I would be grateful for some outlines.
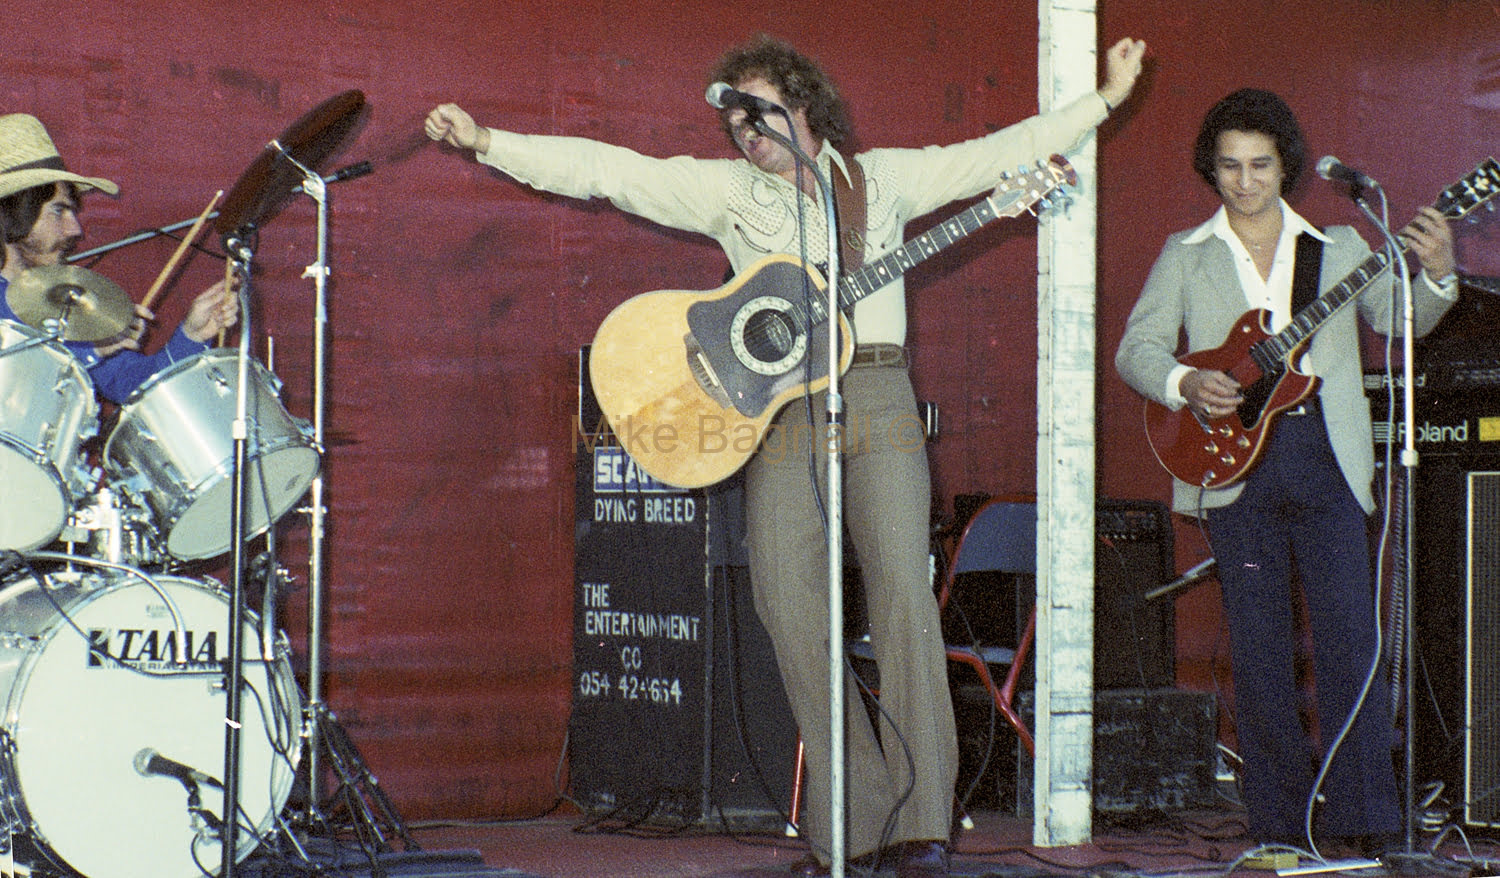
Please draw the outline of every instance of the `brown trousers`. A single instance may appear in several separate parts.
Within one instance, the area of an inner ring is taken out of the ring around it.
[[[899,841],[949,838],[958,761],[956,734],[936,601],[929,577],[930,475],[912,385],[903,367],[875,366],[851,368],[841,383],[846,413],[843,452],[845,526],[858,556],[870,623],[871,643],[879,670],[881,728],[878,735],[846,670],[847,857],[854,858]],[[749,554],[755,605],[774,645],[782,679],[806,748],[807,774],[800,830],[820,859],[829,860],[829,780],[827,542],[820,508],[825,501],[824,393],[811,398],[814,420],[809,426],[807,400],[794,400],[776,419],[761,450],[748,466],[746,487]],[[818,489],[814,494],[809,449],[816,462]]]

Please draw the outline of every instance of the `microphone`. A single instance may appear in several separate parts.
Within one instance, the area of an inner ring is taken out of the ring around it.
[[[1372,178],[1360,171],[1344,164],[1332,155],[1326,155],[1317,162],[1316,171],[1323,178],[1332,181],[1348,183],[1352,186],[1379,189],[1381,185]]]
[[[1144,594],[1145,600],[1152,600],[1182,589],[1216,575],[1217,569],[1217,563],[1215,558],[1211,557],[1190,568],[1171,582],[1153,589]]]
[[[340,169],[332,174],[323,177],[324,183],[333,183],[360,177],[372,173],[373,167],[369,160],[364,160]]]
[[[705,94],[705,98],[709,105],[719,110],[728,110],[742,107],[749,115],[756,116],[766,113],[776,113],[786,116],[787,112],[784,107],[760,97],[734,89],[725,82],[720,81],[710,85]]]
[[[222,789],[222,784],[212,777],[189,766],[161,755],[155,749],[147,747],[140,750],[133,759],[135,770],[145,778],[155,775],[176,778],[186,786],[197,785],[205,785]]]

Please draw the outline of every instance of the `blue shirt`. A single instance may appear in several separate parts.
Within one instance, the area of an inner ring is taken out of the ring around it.
[[[135,389],[158,372],[177,362],[191,357],[208,349],[208,343],[190,340],[180,326],[161,350],[149,355],[126,348],[101,359],[93,342],[64,342],[65,347],[85,366],[97,391],[106,398],[117,403],[124,403]],[[9,305],[5,295],[9,282],[0,276],[0,319],[21,322]]]

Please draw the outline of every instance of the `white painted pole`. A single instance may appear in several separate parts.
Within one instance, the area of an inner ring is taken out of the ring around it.
[[[1092,834],[1091,809],[1095,437],[1096,145],[1092,134],[1069,158],[1080,178],[1068,209],[1043,213],[1038,239],[1038,304],[1037,593],[1034,812],[1033,839],[1038,847],[1088,843]],[[1039,0],[1039,104],[1042,111],[1061,106],[1097,86],[1096,15],[1093,0]]]

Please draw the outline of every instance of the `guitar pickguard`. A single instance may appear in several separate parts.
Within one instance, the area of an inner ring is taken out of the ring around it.
[[[745,417],[759,418],[790,389],[805,384],[814,384],[827,377],[828,340],[825,326],[815,325],[809,332],[803,312],[785,293],[800,290],[806,277],[817,296],[826,286],[820,277],[794,260],[775,260],[764,263],[721,297],[696,302],[687,308],[687,322],[708,369],[716,378],[723,398]]]

